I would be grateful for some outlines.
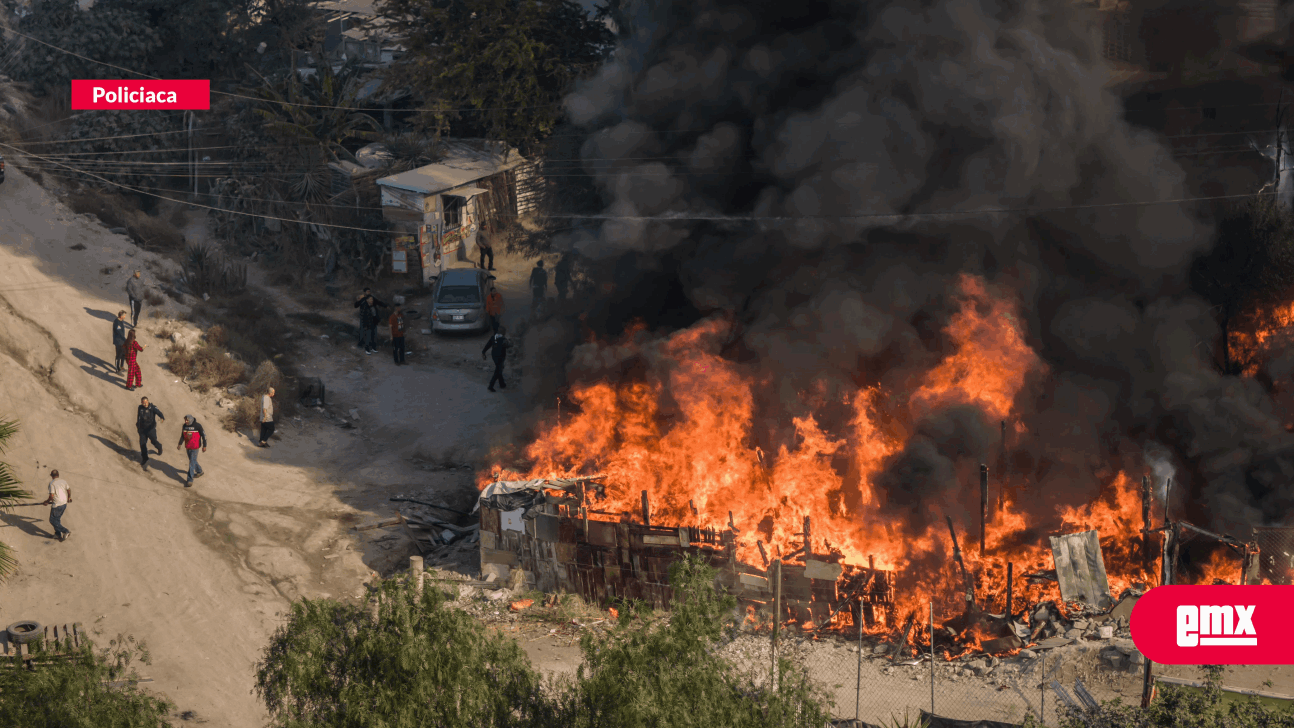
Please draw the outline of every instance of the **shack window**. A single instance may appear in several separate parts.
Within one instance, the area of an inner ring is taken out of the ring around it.
[[[392,271],[398,273],[403,273],[407,272],[407,251],[401,250],[397,250],[392,252]]]
[[[461,227],[463,209],[465,205],[466,198],[454,196],[444,196],[445,228],[450,229]]]

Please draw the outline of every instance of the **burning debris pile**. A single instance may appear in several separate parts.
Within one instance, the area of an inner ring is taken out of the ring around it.
[[[1050,540],[1093,531],[1105,573],[1076,574],[1078,594],[1100,612],[1111,608],[1110,595],[1160,584],[1166,548],[1184,582],[1236,581],[1241,561],[1211,538],[1172,538],[1155,524],[1184,517],[1224,534],[1279,521],[1290,508],[1294,441],[1261,383],[1219,374],[1209,356],[1221,333],[1205,302],[1189,292],[1186,273],[1210,243],[1208,224],[1184,199],[1181,174],[1156,136],[1126,124],[1120,102],[1101,89],[1100,56],[1072,2],[825,1],[809,12],[780,2],[660,2],[626,3],[627,34],[611,63],[567,100],[571,117],[589,130],[580,164],[607,199],[605,219],[555,241],[600,265],[605,279],[577,317],[538,321],[525,335],[526,371],[561,373],[554,391],[533,391],[538,402],[560,401],[560,413],[545,412],[514,452],[501,452],[478,485],[598,476],[526,520],[506,508],[482,508],[482,553],[535,574],[536,584],[572,583],[574,589],[662,601],[664,558],[684,549],[703,549],[761,606],[774,599],[768,575],[778,562],[798,601],[777,618],[805,629],[861,629],[910,645],[935,604],[935,641],[952,654],[998,640],[1024,643],[1092,616],[1068,604],[1065,567]],[[885,587],[869,617],[850,606],[854,589]],[[1047,602],[1058,614],[1035,636],[1032,616]]]

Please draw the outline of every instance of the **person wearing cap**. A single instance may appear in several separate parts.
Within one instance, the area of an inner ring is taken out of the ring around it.
[[[141,270],[135,270],[132,276],[128,280],[125,287],[128,296],[132,318],[131,328],[136,327],[141,310],[145,293],[145,288],[141,278]]]
[[[70,535],[70,531],[62,525],[61,520],[67,506],[71,501],[70,487],[66,481],[61,478],[58,470],[51,470],[50,475],[51,479],[48,486],[48,498],[40,505],[52,505],[49,520],[55,532],[55,537],[61,542],[66,540]]]
[[[185,487],[191,487],[195,478],[200,477],[204,474],[198,460],[199,448],[202,452],[206,451],[207,443],[204,430],[192,415],[185,415],[181,433],[177,448],[187,450],[189,465]]]

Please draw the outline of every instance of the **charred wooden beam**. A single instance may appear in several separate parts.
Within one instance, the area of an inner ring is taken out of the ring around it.
[[[756,543],[764,566],[766,569],[769,565],[769,560],[763,542],[757,539]]]
[[[997,471],[999,474],[999,488],[995,502],[996,511],[1000,514],[1003,507],[1007,485],[1006,480],[1007,467],[1006,458],[1007,436],[1007,424],[1005,420],[1001,420],[1001,438],[999,454],[997,465]]]
[[[803,532],[804,546],[803,548],[806,559],[812,557],[811,536],[811,521],[810,517],[806,515],[803,520]]]
[[[946,516],[946,520],[952,541],[953,547],[953,556],[962,573],[965,584],[966,592],[967,610],[974,606],[974,587],[972,579],[965,565],[952,520],[950,516]]]
[[[985,464],[980,464],[980,495],[981,499],[980,520],[980,548],[979,552],[981,560],[986,556],[986,525],[988,521],[988,466]]]
[[[641,512],[643,525],[647,526],[651,526],[650,517],[650,513],[648,493],[647,490],[641,490]]]
[[[1007,566],[1006,607],[1005,613],[1008,620],[1012,617],[1013,601],[1013,562],[1008,562]]]
[[[729,509],[728,516],[728,525],[730,529],[733,533],[740,533],[740,529],[736,528],[734,521],[733,512]]]
[[[897,659],[902,656],[906,648],[908,639],[916,619],[916,613],[912,611],[907,618],[901,637],[896,643],[894,648],[891,653],[891,659]]]
[[[1152,501],[1150,476],[1146,475],[1142,480],[1142,515],[1143,521],[1142,538],[1144,570],[1149,574],[1153,561],[1153,548],[1151,544],[1151,509]]]

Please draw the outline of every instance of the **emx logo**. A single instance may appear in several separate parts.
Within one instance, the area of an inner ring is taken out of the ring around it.
[[[1256,646],[1258,641],[1251,621],[1257,605],[1212,606],[1181,605],[1177,609],[1177,646],[1182,647],[1211,646]]]
[[[1294,631],[1287,627],[1282,616],[1294,601],[1294,586],[1171,586],[1153,588],[1138,600],[1129,619],[1134,643],[1148,659],[1165,664],[1294,664]]]

